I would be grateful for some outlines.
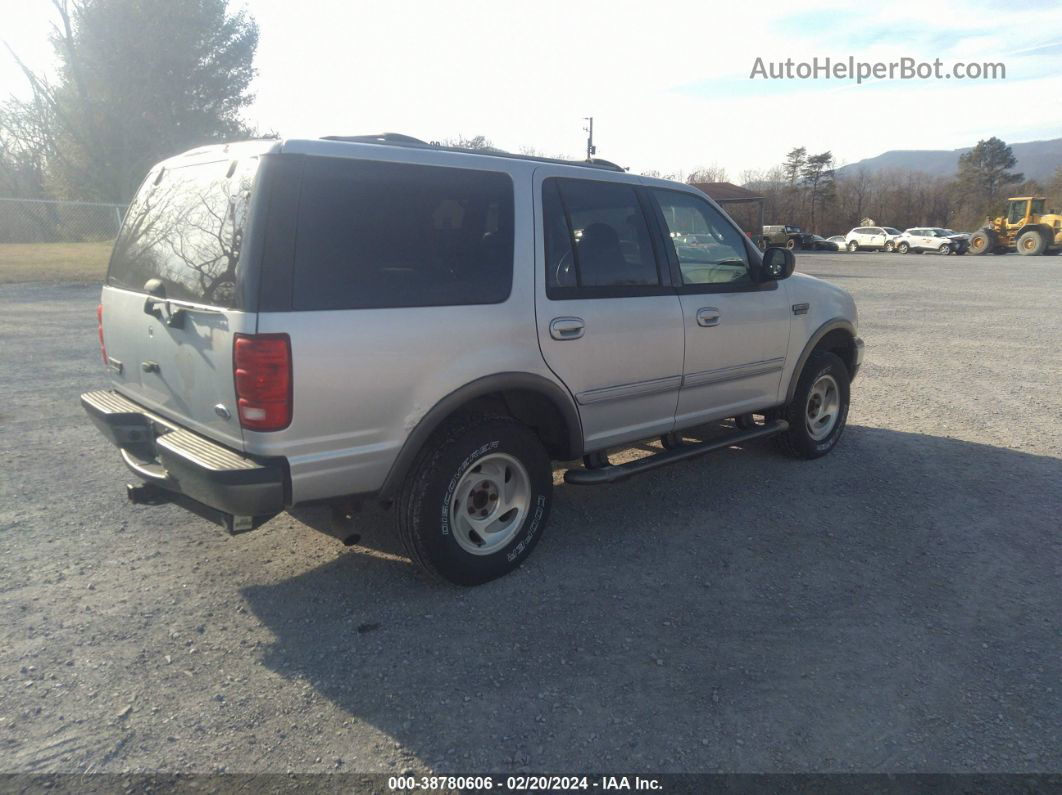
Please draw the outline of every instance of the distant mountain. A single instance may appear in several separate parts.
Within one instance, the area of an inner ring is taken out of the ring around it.
[[[850,175],[862,168],[871,173],[887,171],[912,171],[923,172],[932,176],[954,176],[958,168],[959,156],[973,147],[952,150],[890,150],[880,155],[837,168],[836,175]],[[1024,174],[1027,179],[1035,179],[1042,182],[1047,181],[1062,164],[1062,138],[1049,140],[1009,144],[1017,161],[1015,170]]]

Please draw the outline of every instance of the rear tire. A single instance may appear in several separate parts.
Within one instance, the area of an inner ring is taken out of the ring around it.
[[[540,440],[531,429],[505,416],[467,415],[448,422],[431,437],[417,457],[401,489],[395,512],[396,529],[411,559],[430,575],[464,586],[479,585],[502,576],[519,567],[539,541],[547,524],[552,500],[553,475],[550,460]]]
[[[1018,253],[1025,256],[1036,256],[1044,254],[1047,247],[1047,241],[1043,234],[1036,230],[1030,230],[1025,232],[1018,238],[1016,246]]]
[[[828,454],[840,438],[846,425],[850,399],[850,379],[848,371],[842,360],[833,353],[819,350],[812,352],[800,376],[792,401],[781,409],[781,417],[788,421],[790,429],[776,437],[780,450],[795,458],[814,459]]]

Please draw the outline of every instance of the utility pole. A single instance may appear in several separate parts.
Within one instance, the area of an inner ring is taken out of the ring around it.
[[[593,117],[584,117],[584,120],[588,121],[588,126],[584,127],[583,130],[588,132],[587,145],[587,162],[591,161],[596,152],[596,148],[593,143]]]

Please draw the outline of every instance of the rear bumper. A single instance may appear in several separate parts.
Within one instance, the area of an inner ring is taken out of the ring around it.
[[[249,529],[283,510],[290,500],[290,478],[286,459],[248,457],[179,426],[153,413],[113,391],[102,390],[81,395],[82,406],[105,437],[120,449],[123,461],[143,481],[152,486],[156,494],[173,496],[170,500],[203,514],[190,501],[220,513],[222,517],[215,517],[232,531]]]

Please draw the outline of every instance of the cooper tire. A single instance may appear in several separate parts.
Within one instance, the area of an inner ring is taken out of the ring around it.
[[[435,433],[416,458],[399,494],[395,515],[396,529],[411,559],[430,575],[465,587],[481,584],[505,575],[521,565],[539,541],[548,521],[552,498],[553,477],[550,460],[540,440],[531,429],[507,417],[469,415],[453,420]],[[492,510],[498,514],[494,525],[499,525],[511,511],[522,511],[512,517],[512,528],[498,530],[512,535],[493,540],[485,529],[481,538],[459,512],[475,512],[472,521],[487,522],[494,517]],[[526,480],[526,498],[522,504],[510,506],[504,489],[522,479]],[[497,540],[501,545],[494,549],[489,546]],[[472,552],[477,546],[486,552]],[[467,493],[471,481],[473,492]]]
[[[850,398],[850,380],[847,368],[839,357],[827,351],[814,351],[810,356],[799,378],[793,400],[781,409],[781,416],[790,424],[787,431],[775,437],[781,450],[789,456],[804,459],[816,459],[829,453],[843,434],[848,415]],[[835,390],[836,406],[828,431],[819,437],[814,429],[817,421],[823,416],[819,411],[823,404],[816,406],[814,393],[818,390],[828,396],[831,383]]]

